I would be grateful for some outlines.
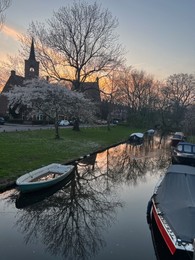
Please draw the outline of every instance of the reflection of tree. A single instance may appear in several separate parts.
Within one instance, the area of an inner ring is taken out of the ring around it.
[[[136,185],[138,181],[144,181],[146,173],[149,172],[153,173],[155,169],[155,171],[163,168],[168,166],[169,160],[169,152],[165,149],[157,149],[157,148],[145,145],[143,146],[133,146],[125,143],[121,145],[107,150],[97,155],[94,170],[90,172],[90,178],[96,178],[101,176],[103,182],[106,182],[109,189],[114,186],[116,186],[123,182],[131,184]],[[79,171],[81,172],[81,168]],[[82,177],[86,177],[82,175]]]
[[[41,236],[41,241],[45,244],[48,251],[54,255],[60,254],[69,259],[86,259],[97,253],[104,245],[104,241],[101,236],[106,227],[108,227],[114,220],[115,212],[117,208],[123,205],[119,202],[114,200],[107,191],[105,192],[104,188],[100,189],[100,183],[98,179],[90,182],[83,179],[77,174],[75,178],[71,180],[71,185],[60,190],[51,197],[44,200],[44,202],[32,205],[24,210],[17,222],[17,225],[21,232],[25,234],[25,243],[34,242]]]
[[[87,259],[93,257],[105,244],[102,235],[105,229],[114,222],[116,212],[118,207],[122,207],[122,203],[116,198],[117,188],[124,183],[131,185],[136,185],[141,181],[145,181],[145,177],[147,172],[155,174],[157,170],[168,166],[168,154],[166,150],[158,150],[144,146],[133,147],[128,144],[122,144],[95,155],[91,158],[86,158],[76,164],[75,178],[71,179],[70,183],[59,190],[51,196],[42,201],[27,207],[23,210],[19,212],[19,217],[16,224],[20,230],[24,235],[25,242],[26,244],[34,242],[40,239],[50,254],[56,255],[58,254],[67,259]]]

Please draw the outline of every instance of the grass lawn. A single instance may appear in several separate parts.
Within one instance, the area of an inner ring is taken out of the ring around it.
[[[79,157],[109,146],[128,139],[128,136],[135,131],[127,127],[118,125],[110,128],[112,129],[108,132],[107,127],[101,127],[81,128],[81,132],[76,132],[69,128],[60,128],[60,140],[54,139],[55,134],[53,130],[38,130],[30,131],[12,132],[0,133],[0,183],[2,183],[6,180],[13,180],[17,177],[29,171],[54,162],[61,163],[65,163],[71,160],[79,158]]]

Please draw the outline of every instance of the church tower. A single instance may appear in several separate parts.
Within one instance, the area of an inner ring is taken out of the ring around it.
[[[30,55],[28,60],[25,60],[25,79],[31,79],[37,77],[39,77],[39,62],[36,61],[35,56],[34,44],[34,40],[32,39],[31,47],[30,51]]]

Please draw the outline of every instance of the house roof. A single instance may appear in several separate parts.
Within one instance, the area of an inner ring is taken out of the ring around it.
[[[22,86],[23,85],[24,77],[16,75],[15,70],[14,72],[12,69],[11,74],[3,89],[1,93],[9,92],[13,86],[18,85]],[[8,101],[6,96],[2,95],[0,95],[0,115],[5,116],[7,111],[8,105]]]
[[[80,90],[86,97],[87,98],[91,99],[92,101],[99,102],[101,101],[100,92],[98,82],[81,82],[80,85]]]
[[[11,74],[2,91],[2,93],[4,92],[8,92],[13,86],[18,85],[22,85],[24,80],[24,77],[16,75],[15,73],[16,72],[12,70],[11,73]]]

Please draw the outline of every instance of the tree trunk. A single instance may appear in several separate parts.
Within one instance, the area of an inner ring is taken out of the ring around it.
[[[80,131],[79,123],[79,119],[78,118],[74,120],[73,126],[73,130],[76,131]]]
[[[110,131],[111,130],[110,128],[110,124],[111,118],[109,105],[111,104],[108,104],[108,109],[107,122],[107,130]]]
[[[56,121],[55,124],[55,138],[58,139],[60,138],[59,133],[59,128],[58,121]]]

